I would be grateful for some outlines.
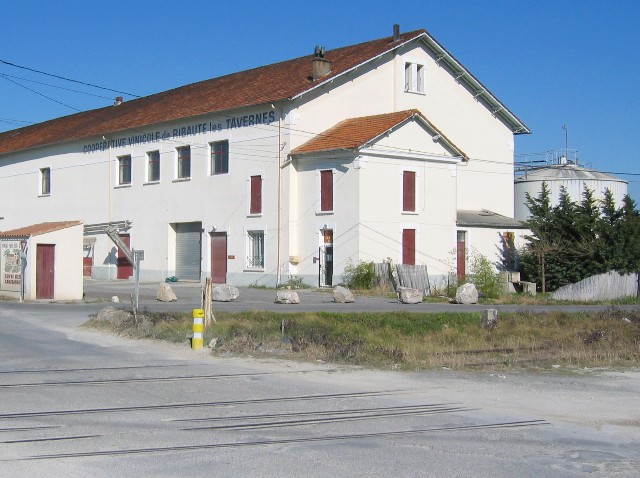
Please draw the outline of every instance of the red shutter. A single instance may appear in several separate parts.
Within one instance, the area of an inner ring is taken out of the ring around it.
[[[253,214],[258,214],[262,213],[261,206],[262,200],[261,202],[262,191],[261,193],[262,180],[261,176],[251,176],[251,190],[250,213]]]
[[[333,211],[333,174],[332,170],[325,170],[321,172],[321,211]]]
[[[415,229],[403,229],[402,236],[402,264],[411,265],[415,265]]]
[[[415,172],[411,171],[403,171],[403,211],[408,211],[415,212]]]

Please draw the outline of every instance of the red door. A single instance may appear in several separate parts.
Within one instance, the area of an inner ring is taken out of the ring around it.
[[[86,277],[90,277],[92,276],[92,272],[93,258],[91,257],[83,257],[83,276]]]
[[[130,278],[133,274],[133,266],[126,257],[123,252],[120,248],[118,248],[117,265],[117,279],[126,279]],[[127,247],[131,246],[130,245],[130,234],[119,234],[120,238]]]
[[[211,278],[214,283],[222,284],[226,283],[227,265],[227,236],[225,232],[220,233],[211,233]]]
[[[466,274],[466,233],[463,231],[458,231],[457,236],[457,278],[459,282],[464,281]]]
[[[415,229],[403,229],[402,236],[402,264],[411,265],[415,265]]]
[[[38,244],[36,254],[36,299],[54,299],[54,294],[55,246],[56,245]]]

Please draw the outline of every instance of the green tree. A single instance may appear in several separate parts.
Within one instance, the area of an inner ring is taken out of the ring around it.
[[[547,183],[543,181],[539,197],[533,197],[527,192],[525,196],[527,206],[531,215],[523,224],[532,232],[524,237],[529,240],[521,256],[521,264],[523,271],[530,280],[541,283],[541,291],[546,292],[546,269],[547,257],[551,254],[557,252],[560,246],[557,242],[557,238],[552,229],[552,209],[549,189]]]
[[[542,292],[555,289],[565,284],[577,282],[587,277],[611,270],[616,270],[623,273],[640,271],[640,215],[636,209],[636,204],[628,195],[624,197],[622,206],[617,209],[611,191],[606,190],[600,203],[595,199],[593,191],[585,186],[580,203],[573,202],[565,188],[561,188],[557,205],[551,208],[549,188],[544,182],[537,198],[526,195],[531,217],[524,223],[531,231],[531,235],[527,236],[528,242],[521,255],[521,270],[528,280],[542,283]]]

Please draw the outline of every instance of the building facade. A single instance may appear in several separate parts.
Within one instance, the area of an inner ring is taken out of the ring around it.
[[[294,276],[311,285],[329,286],[339,283],[345,266],[362,260],[380,262],[388,258],[400,264],[426,264],[434,283],[461,267],[460,252],[474,249],[495,261],[500,234],[519,234],[519,223],[513,220],[513,175],[514,135],[530,132],[524,124],[425,30],[401,33],[394,29],[394,36],[328,51],[317,47],[313,55],[224,76],[96,110],[84,112],[0,134],[0,197],[4,230],[38,222],[81,219],[85,225],[84,256],[85,274],[100,279],[126,279],[132,276],[132,267],[103,231],[109,225],[116,226],[123,242],[145,253],[140,272],[141,281],[159,281],[169,277],[199,281],[205,277],[237,285],[277,285]],[[488,212],[504,220],[490,223],[468,219]]]

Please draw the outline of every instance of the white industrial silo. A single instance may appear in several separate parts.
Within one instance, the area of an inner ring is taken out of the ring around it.
[[[540,166],[528,166],[524,168],[520,167],[514,182],[514,214],[516,219],[524,220],[529,217],[529,211],[526,205],[526,193],[535,198],[539,196],[543,182],[547,183],[550,193],[551,205],[557,205],[561,186],[565,187],[572,201],[579,202],[583,199],[583,194],[585,186],[593,191],[595,200],[603,199],[605,190],[609,189],[612,193],[617,207],[621,206],[623,198],[627,194],[628,186],[627,182],[615,176],[582,167],[571,161],[567,161],[566,156],[560,156],[554,163]]]

